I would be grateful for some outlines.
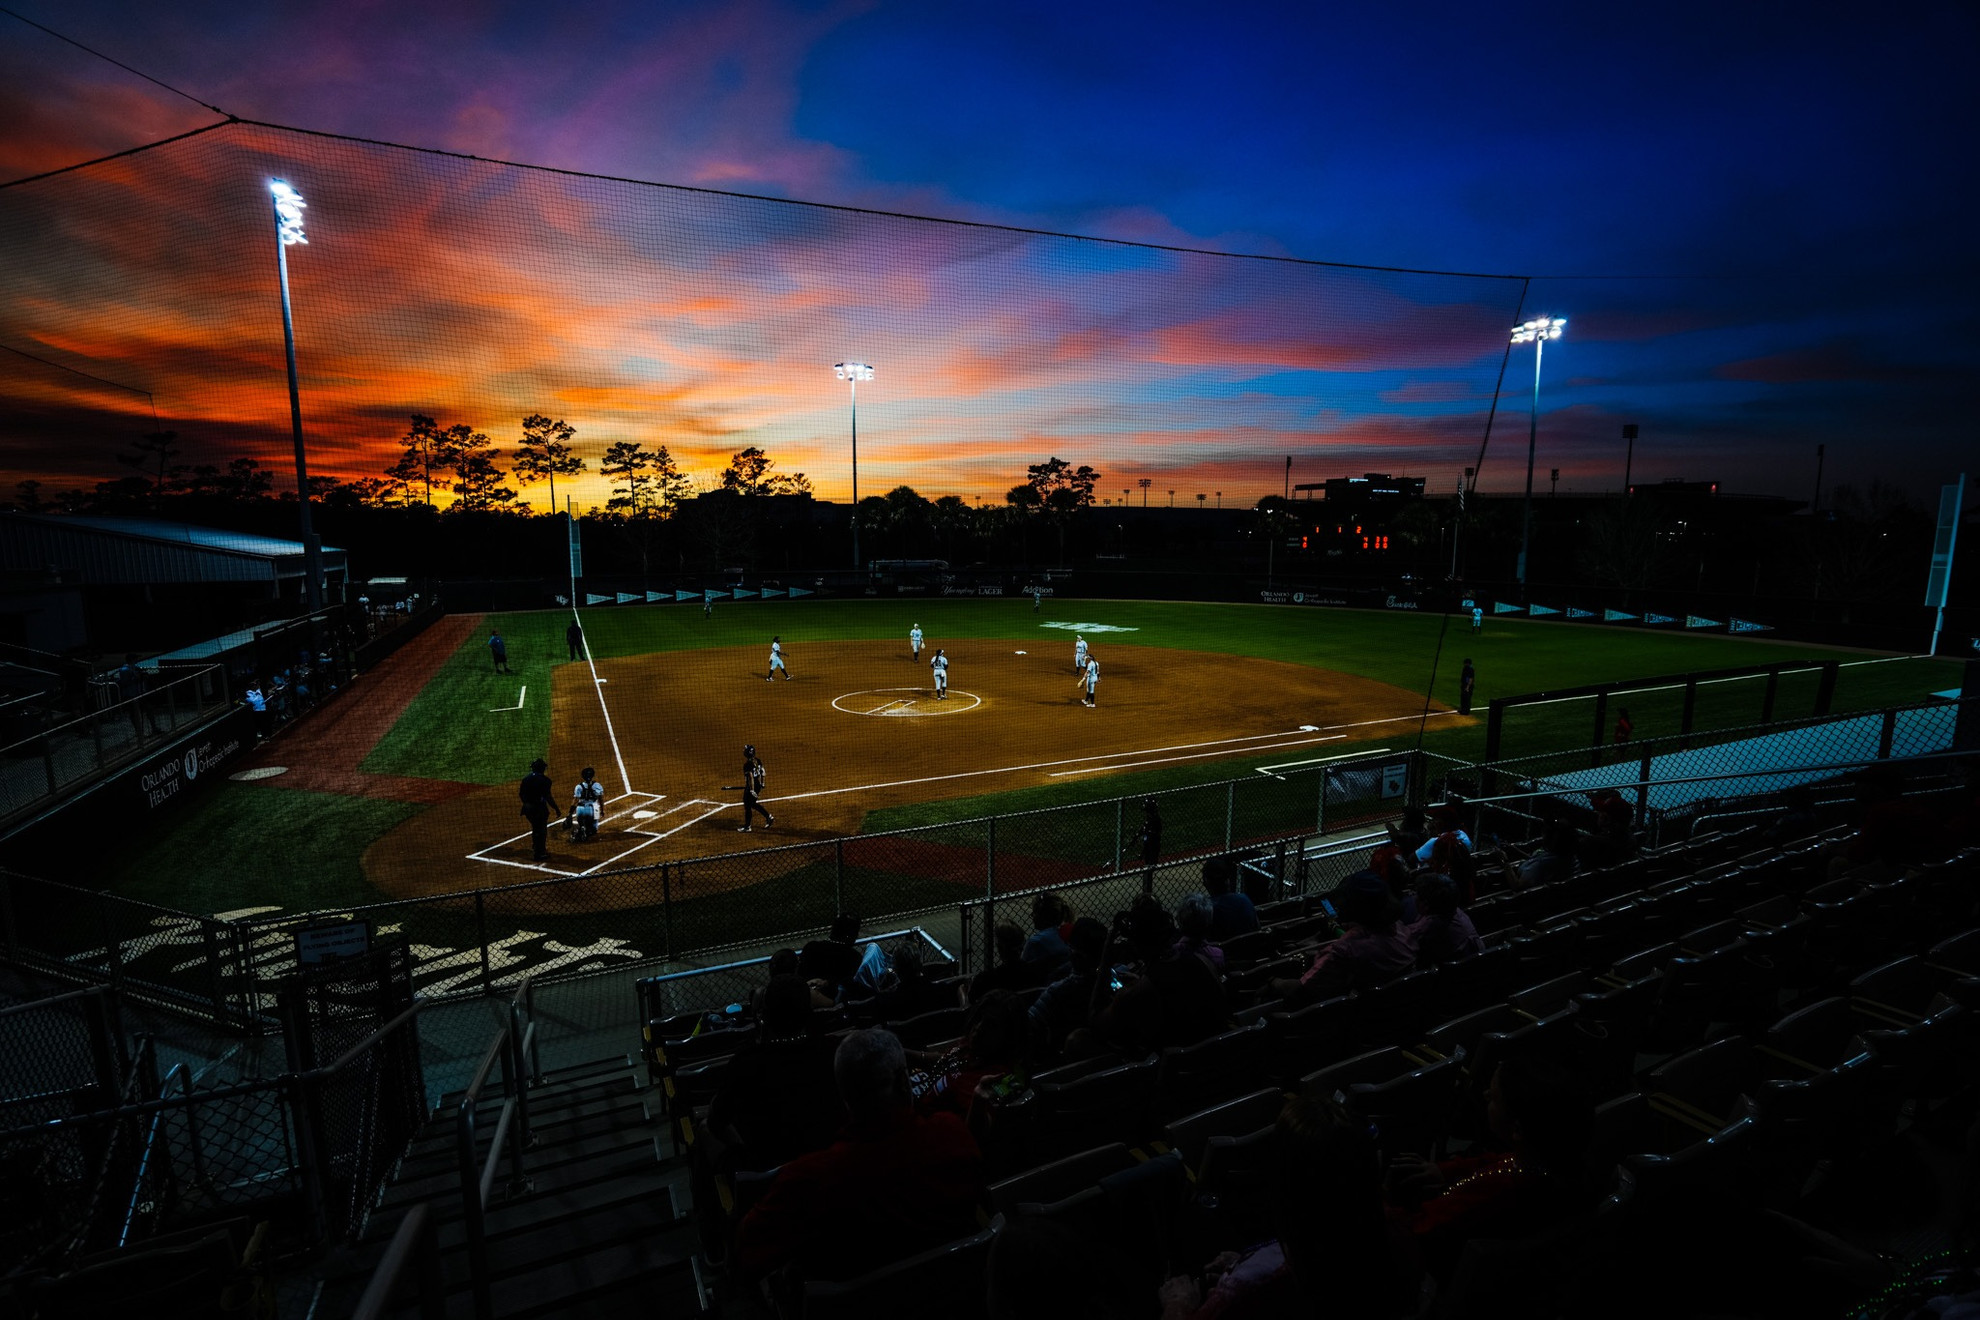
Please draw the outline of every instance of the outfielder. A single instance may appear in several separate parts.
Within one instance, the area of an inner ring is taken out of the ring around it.
[[[931,666],[935,691],[935,699],[940,700],[946,699],[948,684],[948,660],[941,648],[937,648],[931,661]]]
[[[1085,666],[1083,677],[1076,681],[1076,691],[1083,684],[1085,694],[1082,704],[1089,708],[1095,707],[1097,699],[1097,685],[1099,681],[1099,667],[1097,658],[1089,654]]]
[[[759,795],[767,779],[766,768],[756,755],[753,744],[744,747],[743,781],[742,786],[744,821],[738,832],[751,832],[753,813],[761,812],[766,828],[774,826],[774,818],[759,802]]]
[[[909,636],[911,646],[913,661],[918,664],[923,644],[924,635],[917,621],[912,627]]]
[[[1082,636],[1076,635],[1075,648],[1074,668],[1076,675],[1083,672],[1089,649],[1088,644]]]
[[[766,675],[766,682],[772,681],[778,671],[782,671],[788,682],[791,678],[782,655],[780,637],[773,637],[769,660],[769,671]]]
[[[703,595],[704,619],[712,619],[712,608],[714,597],[713,588],[705,588]]]

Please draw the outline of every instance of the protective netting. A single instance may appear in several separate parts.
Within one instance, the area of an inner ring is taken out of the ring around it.
[[[507,451],[529,411],[568,418],[589,454],[618,439],[666,445],[689,477],[709,478],[746,444],[762,447],[783,473],[805,472],[824,499],[850,495],[846,392],[830,368],[852,357],[874,364],[877,378],[860,392],[862,494],[896,486],[999,500],[1031,463],[1055,453],[1098,469],[1100,498],[1159,503],[1219,490],[1247,504],[1283,488],[1285,456],[1325,457],[1328,477],[1375,467],[1450,471],[1478,446],[1520,281],[1359,269],[1050,235],[525,168],[239,122],[137,154],[0,190],[0,326],[0,436],[11,470],[60,488],[131,475],[114,457],[141,434],[173,429],[185,468],[253,457],[293,487],[270,178],[288,179],[304,196],[307,244],[288,249],[304,417],[313,470],[338,479],[380,478],[415,412],[482,430]],[[571,488],[581,507],[605,502],[596,463]]]

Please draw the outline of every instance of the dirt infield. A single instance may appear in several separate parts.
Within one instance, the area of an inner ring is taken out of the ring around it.
[[[544,752],[561,802],[584,765],[593,765],[613,798],[599,840],[573,845],[553,827],[550,861],[535,868],[513,786],[472,788],[448,797],[369,847],[362,862],[369,880],[394,897],[451,892],[839,836],[856,831],[867,812],[884,806],[1086,779],[1123,771],[1244,756],[1244,765],[1293,762],[1350,751],[1356,742],[1413,736],[1422,696],[1339,672],[1242,657],[1115,644],[1096,647],[1103,669],[1095,708],[1079,703],[1068,644],[1045,649],[1034,638],[972,641],[951,649],[950,696],[934,701],[926,660],[917,666],[898,642],[824,642],[786,651],[792,678],[765,682],[765,648],[676,652],[597,662],[598,687],[587,664],[563,664],[555,670],[551,746]],[[776,827],[739,835],[742,748],[753,743],[769,772],[763,800]],[[930,857],[927,875],[955,873],[958,884],[981,883],[969,864]]]

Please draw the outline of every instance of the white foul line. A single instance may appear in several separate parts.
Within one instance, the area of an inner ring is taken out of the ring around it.
[[[1280,770],[1297,768],[1346,759],[1353,759],[1376,756],[1393,750],[1386,747],[1370,749],[1357,749],[1351,752],[1320,758],[1313,758],[1287,763],[1254,767],[1256,772],[1268,774]]]
[[[527,687],[523,685],[519,693],[518,701],[515,706],[502,708],[491,708],[489,713],[498,713],[523,709],[526,697]]]
[[[1305,730],[1286,730],[1269,733],[1134,751],[1117,752],[1043,762],[816,791],[760,800],[779,803],[847,793],[917,785],[974,777],[1012,773],[1099,761],[1118,761],[1123,757],[1143,756],[1166,751],[1185,751],[1193,748],[1225,746],[1271,738],[1282,738]],[[1456,711],[1438,711],[1425,716],[1414,714],[1328,726],[1315,732],[1363,727],[1455,715]],[[1303,745],[1318,740],[1308,739],[1279,746]]]
[[[585,660],[590,670],[594,687],[607,730],[622,784],[631,792],[631,783],[600,685],[605,681],[598,676],[589,644],[588,634],[582,634],[581,638],[584,648]],[[574,596],[573,601],[573,612],[574,622],[578,618]]]
[[[1051,777],[1068,777],[1077,775],[1135,769],[1159,764],[1224,755],[1216,750],[1179,756],[1135,760],[1053,773]],[[1319,742],[1345,740],[1345,733],[1325,736],[1299,739],[1283,743],[1269,744],[1254,750],[1271,750],[1290,747],[1308,746]]]

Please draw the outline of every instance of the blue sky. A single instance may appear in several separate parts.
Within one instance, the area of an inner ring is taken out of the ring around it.
[[[527,6],[304,3],[267,7],[20,2],[17,11],[241,117],[628,178],[1237,253],[1534,277],[1525,310],[1570,316],[1570,336],[1547,352],[1540,461],[1587,490],[1619,482],[1619,423],[1639,423],[1638,477],[1715,478],[1736,489],[1807,493],[1816,443],[1827,444],[1829,481],[1891,480],[1921,494],[1972,463],[1966,397],[1980,347],[1973,243],[1976,11],[1970,6],[1669,5],[1637,10],[1571,6],[1120,5],[975,7],[880,3]],[[1177,384],[1139,362],[1021,390],[952,395],[949,357],[891,400],[874,387],[874,481],[888,477],[887,408],[898,408],[894,472],[940,495],[927,425],[969,414],[977,453],[1005,434],[1018,449],[1132,433],[1140,446],[1171,444],[1184,481],[1260,485],[1292,444],[1314,480],[1391,459],[1444,485],[1472,460],[1481,405],[1498,365],[1491,343],[1449,348],[1430,381],[1385,362],[1330,391],[1321,366],[1286,367],[1272,354],[1204,383],[1201,426],[1176,411]],[[213,113],[0,15],[0,172],[12,179],[212,122]],[[264,398],[222,400],[119,346],[128,337],[45,314],[0,283],[0,345],[150,376],[183,432],[235,436]],[[774,439],[831,495],[833,398],[799,406],[794,387],[770,379],[704,413],[710,455],[733,440]],[[1499,281],[1467,294],[1389,279],[1382,296],[1422,297],[1442,328],[1479,336],[1520,291]],[[1530,381],[1530,350],[1515,351],[1486,484],[1511,482]],[[1268,271],[1189,285],[1176,319],[1200,325],[1233,296],[1269,302]],[[1258,472],[1176,438],[1204,427],[1243,437],[1255,420]],[[47,440],[13,434],[15,468],[49,472]],[[443,398],[465,415],[499,390],[484,381]],[[1125,475],[1138,456],[1092,439],[1102,466]],[[1351,337],[1337,313],[1282,329]],[[956,489],[995,492],[996,472],[955,478]],[[357,459],[365,446],[352,421],[334,453]],[[1429,440],[1410,430],[1427,408],[1445,420]],[[1010,305],[1046,305],[1052,286],[1043,280]],[[944,285],[956,317],[982,301]],[[0,217],[30,189],[0,190]],[[629,423],[605,409],[589,433]],[[1139,323],[1134,352],[1163,338]]]

